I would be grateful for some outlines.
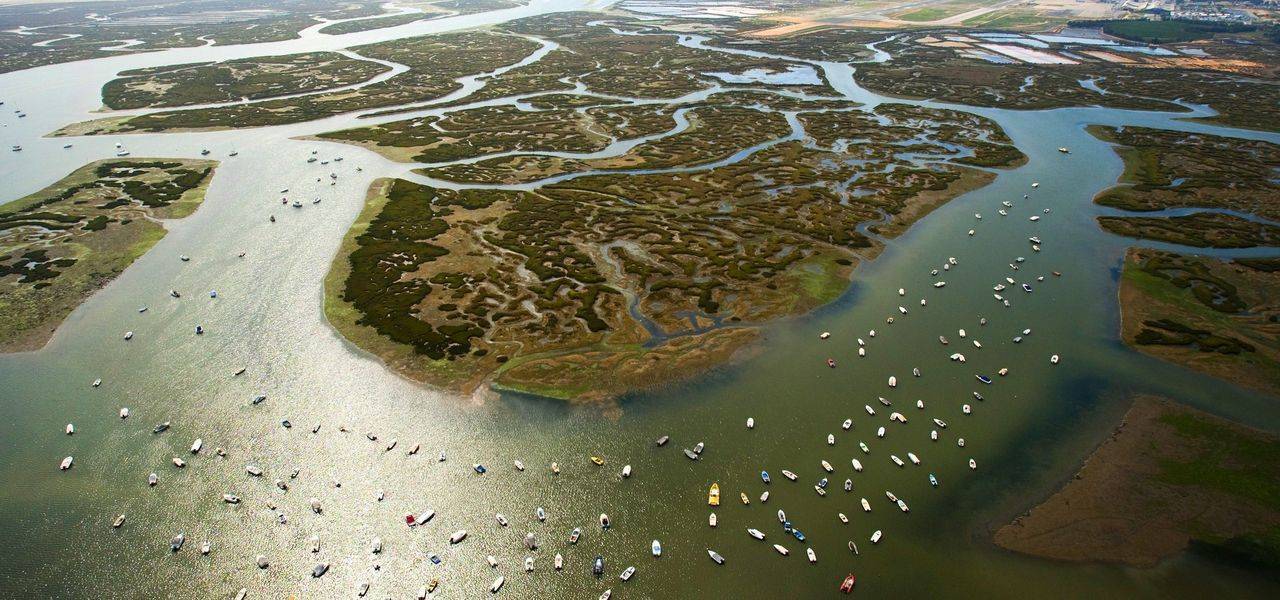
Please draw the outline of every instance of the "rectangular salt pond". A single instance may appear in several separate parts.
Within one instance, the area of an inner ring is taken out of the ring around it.
[[[994,52],[1008,56],[1016,60],[1032,64],[1078,64],[1076,61],[1054,54],[1020,46],[1005,44],[980,44],[981,47]]]

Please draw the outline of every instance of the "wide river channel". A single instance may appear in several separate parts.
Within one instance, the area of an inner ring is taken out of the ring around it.
[[[41,351],[0,356],[0,597],[230,598],[244,586],[253,598],[353,596],[360,581],[371,583],[370,597],[406,598],[437,577],[442,598],[481,597],[498,574],[508,577],[501,596],[590,599],[613,587],[615,598],[831,597],[847,572],[858,575],[858,595],[881,597],[1278,597],[1280,582],[1189,553],[1149,569],[1049,562],[991,546],[988,533],[1057,488],[1115,425],[1135,392],[1157,393],[1269,431],[1280,431],[1280,403],[1138,354],[1119,343],[1115,284],[1126,241],[1098,229],[1092,195],[1115,182],[1123,167],[1110,148],[1083,131],[1089,123],[1150,126],[1280,141],[1280,136],[1188,123],[1174,114],[1090,108],[1014,111],[923,103],[980,113],[997,121],[1031,160],[935,211],[858,269],[848,293],[815,313],[769,326],[755,355],[702,377],[601,407],[578,407],[531,397],[460,398],[401,379],[333,332],[322,315],[322,280],[374,177],[407,176],[410,168],[356,147],[291,138],[375,122],[348,115],[296,125],[208,133],[42,138],[62,126],[95,117],[102,85],[122,69],[341,48],[377,41],[467,28],[602,3],[536,0],[529,6],[341,36],[314,33],[289,42],[186,49],[106,58],[0,75],[0,146],[23,145],[23,152],[0,154],[0,202],[23,197],[91,161],[114,156],[118,141],[136,157],[198,157],[205,147],[221,162],[205,203],[113,283],[76,310]],[[866,91],[854,82],[855,64],[814,63],[839,94],[867,105],[898,101]],[[820,560],[813,566],[774,516],[779,508],[804,532]],[[1009,309],[992,298],[991,286],[1008,275],[1033,284],[1034,294],[1008,289]],[[717,528],[708,527],[707,487],[715,481],[725,490]],[[539,536],[535,573],[523,573],[525,532]],[[431,509],[437,514],[426,526],[407,528],[402,516]],[[919,454],[924,466],[894,467],[888,455]],[[951,423],[939,442],[928,441],[932,416]],[[305,200],[301,210],[278,206],[280,189]],[[1003,367],[1011,374],[986,387],[973,378]],[[591,577],[589,563],[599,553],[607,559],[604,578]],[[169,539],[181,531],[189,541],[182,553],[170,554]],[[680,450],[704,441],[702,460],[688,461]],[[884,499],[887,489],[911,505],[906,515]],[[812,489],[823,475],[833,480],[825,498]],[[324,578],[308,576],[319,560],[332,564]],[[984,344],[979,350],[957,336],[961,327]],[[186,448],[201,437],[207,451],[192,458]],[[453,547],[446,538],[460,528],[472,534]],[[575,526],[586,532],[575,547],[564,541]],[[906,426],[887,422],[891,409],[907,414]],[[339,163],[306,164],[312,150]],[[1027,237],[1043,237],[1044,252],[1032,253]],[[563,573],[550,570],[556,552],[566,556]],[[220,501],[225,492],[245,498],[234,508]],[[69,473],[56,468],[66,454],[77,460]],[[630,583],[617,580],[628,564],[638,568]],[[766,543],[746,536],[747,526],[766,532]],[[728,559],[722,567],[708,560],[708,547]],[[319,516],[306,506],[313,495],[325,504]],[[792,549],[785,559],[769,548],[777,541]],[[267,471],[260,479],[245,475],[247,463]],[[600,512],[613,519],[607,533],[596,525]],[[467,78],[462,95],[483,84],[483,78]],[[662,540],[662,558],[649,556],[653,539]],[[1018,346],[1010,340],[1026,327],[1034,331]],[[995,214],[1006,199],[1015,205],[1004,219]],[[189,459],[182,471],[168,464],[174,455]],[[964,366],[947,359],[956,350],[969,357]],[[163,420],[173,424],[163,436],[150,433]],[[867,341],[867,357],[856,357],[858,337]],[[493,521],[499,511],[513,521],[504,529]],[[109,526],[120,512],[129,516],[124,528]],[[385,545],[379,556],[369,551],[375,536]],[[196,550],[207,539],[214,549],[206,558]],[[619,479],[623,464],[633,465],[634,477]],[[934,277],[949,256],[959,264]],[[268,501],[289,517],[281,526]],[[598,154],[625,152],[621,142]],[[851,457],[867,466],[854,474]]]

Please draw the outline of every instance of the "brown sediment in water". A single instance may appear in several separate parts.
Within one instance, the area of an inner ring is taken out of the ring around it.
[[[1067,561],[1119,563],[1148,568],[1187,549],[1192,544],[1231,556],[1258,559],[1270,551],[1274,561],[1275,532],[1280,530],[1280,507],[1273,501],[1280,490],[1280,442],[1276,437],[1159,397],[1139,396],[1112,435],[1101,444],[1066,485],[1042,503],[995,532],[994,542],[1005,549],[1040,557]]]

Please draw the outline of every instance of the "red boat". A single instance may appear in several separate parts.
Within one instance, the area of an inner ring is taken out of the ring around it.
[[[840,587],[840,591],[846,594],[848,594],[852,592],[856,581],[855,576],[851,573],[849,573],[842,583]]]
[[[835,368],[836,364],[834,360],[834,359],[829,358],[828,360],[827,358],[827,365],[832,368]]]
[[[411,514],[407,514],[405,517],[405,521],[407,525],[411,527],[416,525],[416,519],[415,515]]]

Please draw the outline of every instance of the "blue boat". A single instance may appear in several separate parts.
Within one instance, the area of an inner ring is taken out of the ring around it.
[[[805,535],[797,529],[793,529],[791,532],[796,539],[801,542],[805,541]]]
[[[824,489],[828,486],[828,480],[827,478],[823,478],[818,482],[818,486]]]
[[[769,484],[771,481],[770,477],[767,471],[761,471],[761,477],[762,481],[766,484]]]
[[[991,384],[992,380],[988,377],[984,375],[979,374],[974,376],[981,382],[985,384]]]
[[[439,556],[432,552],[429,556],[429,560],[434,564],[441,564],[441,560]]]
[[[481,464],[473,464],[473,469],[479,474],[484,474],[488,470]]]
[[[785,532],[791,532],[792,530],[792,526],[791,521],[787,520],[783,522],[783,527]]]
[[[936,487],[938,486],[938,482],[934,474],[930,473],[928,477],[931,486]]]

